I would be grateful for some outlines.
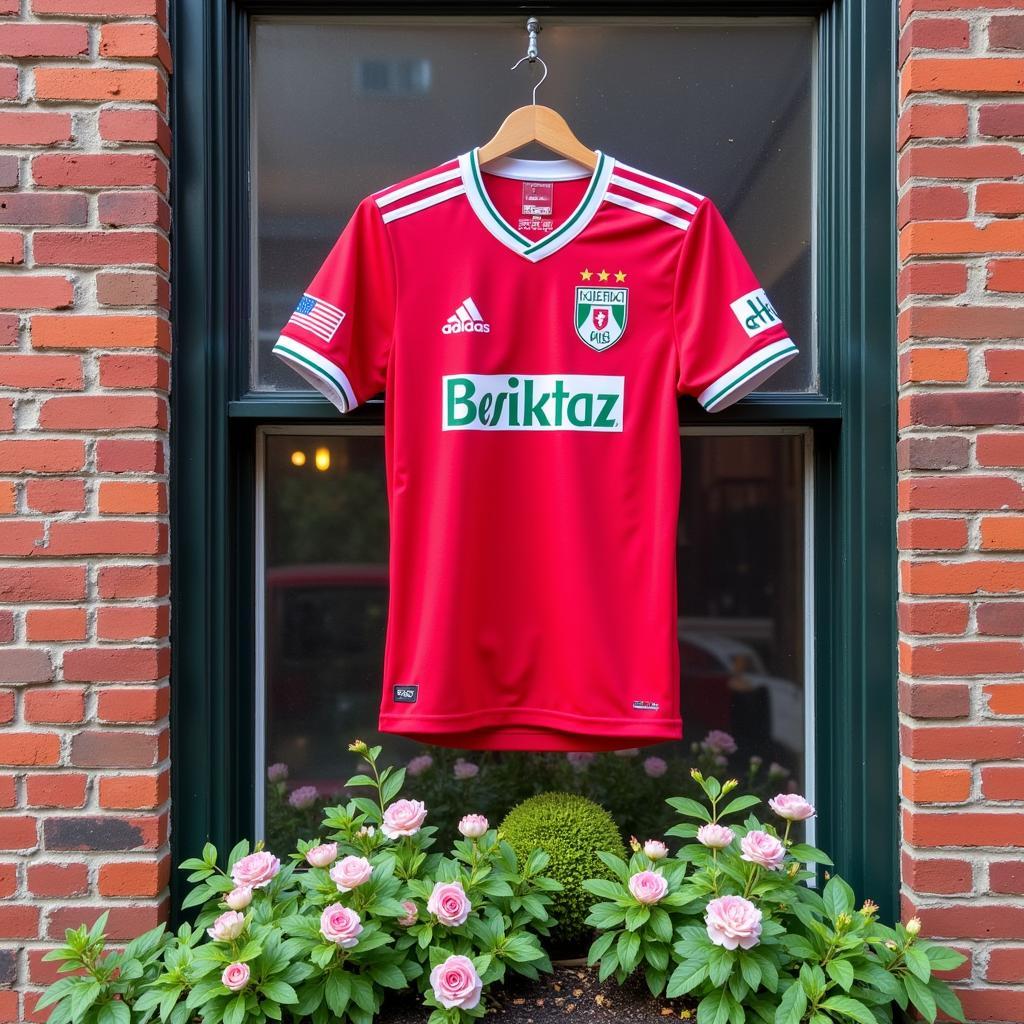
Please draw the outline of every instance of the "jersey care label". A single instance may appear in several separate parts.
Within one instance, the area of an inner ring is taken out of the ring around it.
[[[393,687],[393,701],[400,703],[413,703],[417,701],[418,697],[418,684],[406,685],[395,684]]]
[[[486,375],[469,374],[443,376],[443,430],[540,430],[621,432],[623,428],[624,377],[609,375],[530,375],[513,373]]]
[[[521,214],[516,227],[521,232],[530,232],[546,234],[552,231],[554,226],[553,216],[553,182],[539,182],[523,181]]]

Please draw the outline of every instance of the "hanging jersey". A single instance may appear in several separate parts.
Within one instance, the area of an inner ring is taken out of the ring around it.
[[[734,403],[795,355],[797,350],[716,207],[708,198],[600,154],[593,174],[568,161],[500,160],[482,169],[474,151],[363,199],[300,299],[273,350],[345,413],[383,391],[391,538],[390,588],[380,728],[428,742],[474,749],[605,750],[680,738],[676,552],[681,462],[677,394],[691,395],[712,413]]]

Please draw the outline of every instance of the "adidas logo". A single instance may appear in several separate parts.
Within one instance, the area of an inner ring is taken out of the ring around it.
[[[442,327],[442,333],[448,334],[465,333],[489,333],[491,328],[489,324],[485,322],[472,298],[468,296],[458,307]]]

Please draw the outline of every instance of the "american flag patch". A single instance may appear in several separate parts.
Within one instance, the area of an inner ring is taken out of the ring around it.
[[[345,317],[345,312],[325,301],[304,293],[288,322],[309,331],[327,343],[331,340]]]

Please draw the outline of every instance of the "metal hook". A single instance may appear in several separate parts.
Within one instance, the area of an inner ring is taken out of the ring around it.
[[[537,90],[546,78],[548,73],[547,63],[538,55],[538,33],[542,30],[539,21],[536,17],[530,17],[527,22],[528,42],[527,54],[521,58],[512,66],[510,70],[515,70],[523,61],[538,62],[543,66],[543,73],[540,79],[535,83],[532,94],[532,104],[536,105]]]

